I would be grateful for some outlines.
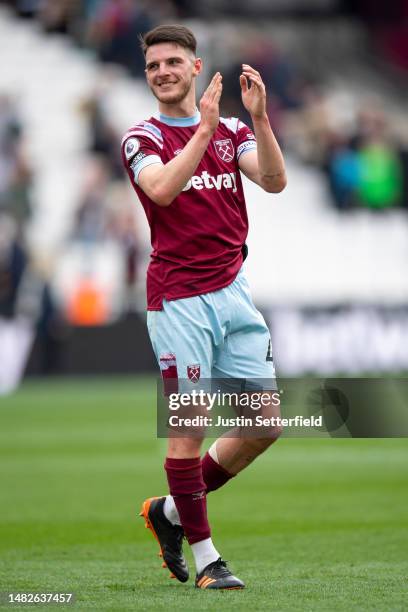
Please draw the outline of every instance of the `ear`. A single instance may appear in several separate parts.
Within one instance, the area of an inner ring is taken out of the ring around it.
[[[193,64],[193,76],[197,76],[201,73],[202,69],[202,59],[200,58],[195,58]]]

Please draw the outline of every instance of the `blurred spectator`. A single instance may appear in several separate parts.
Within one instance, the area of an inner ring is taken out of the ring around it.
[[[98,326],[107,324],[109,320],[109,310],[107,302],[107,296],[94,281],[91,276],[85,275],[78,279],[77,285],[68,300],[66,311],[66,316],[71,324],[79,326]]]
[[[23,246],[18,237],[17,226],[11,217],[4,214],[0,216],[0,317],[10,318],[14,317],[18,291],[27,263],[27,255]]]
[[[356,196],[360,178],[360,165],[357,153],[350,147],[347,139],[343,138],[339,135],[333,135],[332,145],[327,162],[327,166],[331,191],[335,202],[339,210],[347,210],[356,204]]]
[[[399,152],[399,157],[401,165],[403,181],[402,190],[402,206],[408,210],[408,147],[405,143],[402,147]]]
[[[76,219],[74,230],[74,238],[81,241],[88,242],[100,241],[106,236],[106,217],[107,193],[110,177],[109,167],[107,161],[102,155],[92,155],[87,161],[84,172],[84,182],[81,199],[77,210]]]
[[[394,0],[391,2],[372,2],[372,0],[342,0],[342,3],[347,10],[360,18],[371,31],[373,42],[378,46],[378,50],[390,63],[406,72],[408,69],[408,4],[407,0]]]
[[[380,110],[370,101],[366,101],[357,118],[356,132],[348,139],[338,134],[333,136],[331,146],[328,152],[328,168],[331,188],[338,208],[344,210],[356,204],[372,209],[383,209],[402,204],[403,188],[403,169],[399,157],[397,144],[390,136],[386,119],[384,113]]]
[[[260,71],[270,93],[277,97],[280,103],[281,108],[287,110],[300,108],[303,104],[302,95],[303,80],[296,65],[287,54],[282,53],[269,37],[256,35],[250,41],[246,49],[245,55],[248,59],[242,61],[245,61]]]
[[[354,134],[345,130],[341,120],[341,109],[329,106],[328,98],[317,81],[312,83],[305,75],[307,63],[300,65],[271,38],[267,31],[254,24],[239,24],[234,20],[224,28],[225,36],[213,36],[214,68],[222,70],[224,87],[221,102],[221,114],[241,117],[245,121],[250,121],[242,107],[238,77],[242,62],[250,63],[262,73],[268,96],[268,113],[274,130],[283,146],[305,162],[325,170],[335,206],[342,211],[358,206],[380,209],[401,205],[408,208],[407,144],[390,137],[385,115],[369,102],[356,118]],[[202,8],[194,7],[184,0],[70,0],[18,0],[15,6],[20,14],[36,15],[47,31],[69,32],[78,42],[94,49],[102,61],[118,63],[128,68],[133,75],[143,77],[144,59],[139,47],[138,36],[158,23],[176,21],[181,17],[202,14]],[[106,235],[106,187],[122,178],[122,169],[118,146],[119,138],[105,110],[104,92],[98,91],[83,104],[89,120],[91,157],[87,172],[89,184],[85,185],[77,216],[75,234],[83,240],[99,240]],[[378,7],[366,0],[357,3],[341,0],[338,11],[362,16],[373,38],[404,31],[407,2],[401,0],[394,6]],[[8,193],[14,189],[11,199],[15,218],[27,218],[29,211],[29,195],[30,172],[20,151],[12,164],[15,179],[8,181]],[[11,172],[5,161],[6,154],[0,161],[0,207],[5,205],[1,202],[2,176]],[[225,10],[226,4],[211,3],[213,14]],[[399,56],[406,58],[406,40],[398,45]]]
[[[59,345],[55,331],[58,327],[53,323],[59,318],[47,282],[34,271],[30,263],[31,258],[24,245],[25,228],[30,215],[29,191],[32,175],[26,157],[23,152],[22,126],[10,98],[1,95],[0,100],[0,394],[12,391],[19,383],[37,330],[43,345],[43,367],[46,372],[52,367],[58,368]]]
[[[41,349],[41,358],[40,365],[42,374],[52,374],[60,372],[63,364],[64,343],[66,330],[66,323],[63,319],[62,314],[56,305],[49,283],[45,281],[40,298],[40,313],[37,325],[37,337],[38,343]]]
[[[110,122],[105,88],[101,87],[81,104],[81,110],[86,113],[89,132],[88,154],[84,167],[82,192],[78,206],[72,239],[87,246],[88,259],[99,258],[100,249],[109,244],[118,247],[124,264],[121,268],[124,308],[128,312],[136,309],[139,255],[138,233],[135,221],[135,202],[129,195],[129,187],[124,175],[120,151],[120,135]],[[79,324],[98,324],[110,318],[110,310],[100,287],[93,276],[92,261],[90,266],[79,272],[78,284],[70,299],[67,314],[70,321]]]
[[[108,235],[116,241],[121,247],[125,261],[125,308],[130,311],[135,310],[135,299],[137,299],[136,291],[139,278],[138,270],[140,254],[140,250],[138,232],[136,221],[135,208],[133,199],[129,197],[129,192],[128,185],[122,182],[112,185],[109,198],[110,206],[108,217],[107,227]]]
[[[99,155],[106,161],[106,170],[111,174],[113,178],[119,178],[123,177],[123,166],[120,153],[120,144],[121,136],[109,121],[107,113],[105,109],[105,101],[103,91],[98,91],[82,103],[81,108],[86,115],[89,129],[89,149],[91,153]]]
[[[370,142],[362,146],[358,153],[360,165],[360,179],[358,187],[358,194],[361,204],[373,209],[387,208],[401,203],[402,187],[402,175],[400,163],[396,152],[388,142]]]
[[[39,6],[38,14],[41,22],[46,32],[53,33],[60,33],[62,34],[69,33],[70,29],[70,25],[78,15],[79,9],[81,4],[80,0],[42,0]]]
[[[288,110],[284,115],[282,129],[285,145],[306,163],[320,166],[325,164],[327,158],[329,143],[333,137],[331,125],[336,122],[329,107],[325,96],[316,85],[308,84],[299,89],[299,102],[297,108]]]
[[[125,288],[126,310],[134,310],[135,290],[138,281],[139,247],[138,233],[136,223],[134,202],[129,195],[128,184],[123,180],[113,180],[108,168],[108,159],[101,156],[94,155],[89,157],[84,175],[84,186],[76,217],[73,239],[86,244],[102,244],[106,241],[112,241],[120,247],[124,261],[124,273],[123,284]],[[95,291],[92,287],[92,279],[88,276],[83,281],[80,298],[81,309],[86,304],[85,312],[89,313],[89,307],[96,308]],[[100,298],[97,299],[98,314],[91,316],[101,317],[102,313]],[[78,315],[78,303],[75,302],[75,311]],[[71,305],[71,316],[73,312],[73,305]]]
[[[42,0],[15,0],[14,4],[11,0],[9,0],[9,4],[14,5],[17,12],[21,17],[31,18],[35,16],[39,10]]]
[[[13,107],[12,99],[4,95],[0,95],[0,211],[6,212],[16,220],[19,229],[23,227],[30,215],[31,207],[29,193],[31,182],[31,172],[23,148],[22,129],[20,121]]]
[[[104,0],[95,12],[87,28],[86,37],[88,44],[95,49],[102,61],[117,63],[127,67],[132,74],[140,76],[144,70],[144,61],[139,46],[138,35],[153,27],[153,20],[141,3],[137,3],[132,0]]]
[[[265,36],[257,34],[253,35],[237,48],[231,49],[232,55],[229,62],[222,68],[223,80],[222,112],[228,116],[238,116],[247,122],[251,121],[242,106],[239,79],[242,69],[242,63],[248,63],[261,73],[267,90],[268,112],[273,128],[278,137],[282,137],[282,119],[284,111],[301,108],[303,102],[302,97],[302,81],[295,65],[290,58],[281,53],[277,47]]]
[[[14,390],[21,379],[34,335],[33,331],[34,325],[31,321],[21,316],[18,307],[23,280],[27,265],[27,255],[18,237],[17,225],[11,217],[3,214],[0,217],[0,395]]]

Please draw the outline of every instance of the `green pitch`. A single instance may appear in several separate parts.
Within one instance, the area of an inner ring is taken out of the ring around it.
[[[168,571],[161,568],[155,541],[137,514],[142,499],[167,492],[162,466],[166,442],[155,438],[155,388],[153,379],[117,379],[29,382],[14,396],[0,399],[0,591],[76,592],[78,602],[67,610],[268,610],[406,610],[408,563],[407,515],[408,499],[407,480],[408,440],[282,439],[244,473],[208,498],[214,541],[237,575],[248,584],[244,592],[215,592],[196,590],[192,579],[186,586],[169,579]]]

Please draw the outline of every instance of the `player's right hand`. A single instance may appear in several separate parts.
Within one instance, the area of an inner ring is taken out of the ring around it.
[[[222,76],[218,71],[212,79],[208,87],[204,93],[200,101],[201,126],[209,129],[211,133],[215,132],[219,122],[219,102],[222,91]]]

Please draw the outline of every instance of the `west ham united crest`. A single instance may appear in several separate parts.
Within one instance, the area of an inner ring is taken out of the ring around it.
[[[234,157],[234,147],[231,139],[225,139],[223,140],[218,140],[214,142],[214,146],[217,154],[220,159],[225,162],[231,162]]]
[[[194,383],[198,382],[200,378],[200,364],[196,364],[188,366],[187,367],[187,374],[189,379]]]

